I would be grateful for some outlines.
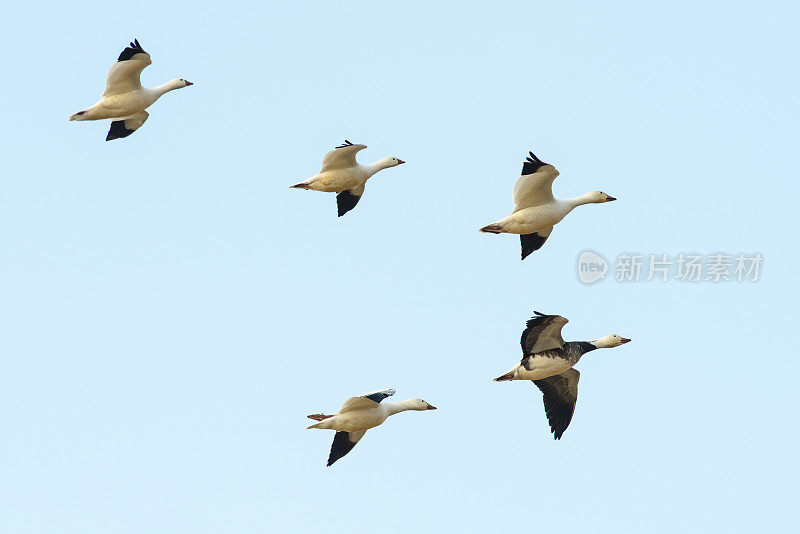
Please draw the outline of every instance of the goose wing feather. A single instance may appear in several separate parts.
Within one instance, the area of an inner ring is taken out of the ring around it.
[[[362,183],[357,186],[348,190],[343,191],[337,194],[337,208],[338,216],[341,217],[355,207],[363,195],[365,188],[365,183]]]
[[[149,116],[149,114],[145,111],[140,112],[128,117],[113,121],[112,122],[108,133],[106,139],[108,141],[120,138],[124,138],[132,134],[142,126]]]
[[[144,51],[136,39],[129,47],[126,47],[120,55],[118,60],[110,69],[106,78],[106,85],[103,97],[119,94],[141,89],[140,74],[146,67],[152,63],[150,55]]]
[[[325,155],[323,159],[321,172],[339,169],[351,168],[357,166],[356,158],[356,154],[368,146],[360,144],[353,144],[346,140],[344,144],[337,147]]]
[[[569,425],[573,416],[577,399],[580,374],[576,369],[570,369],[557,375],[533,381],[543,394],[543,401],[548,422],[555,439],[559,440]]]
[[[548,315],[538,312],[534,312],[536,315],[526,322],[526,326],[521,337],[521,345],[524,357],[537,353],[562,347],[564,343],[561,333],[563,326],[568,323],[567,319],[559,315]]]
[[[395,390],[390,388],[386,389],[380,390],[355,397],[351,397],[344,403],[339,412],[340,413],[353,410],[373,409],[384,399],[395,394]]]
[[[555,201],[552,192],[552,183],[559,174],[554,167],[540,160],[530,151],[528,156],[523,166],[522,175],[515,183],[512,194],[514,205],[514,212],[527,208],[549,203]]]
[[[366,431],[359,431],[351,432],[337,431],[334,437],[327,463],[328,467],[351,451],[362,437],[365,435]]]
[[[552,226],[531,234],[520,234],[521,250],[521,259],[524,260],[527,256],[541,248],[553,230]]]

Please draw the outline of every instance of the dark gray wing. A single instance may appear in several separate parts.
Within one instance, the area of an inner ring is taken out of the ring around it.
[[[521,248],[521,259],[523,260],[533,252],[541,248],[551,233],[554,227],[550,227],[545,229],[531,234],[520,234]]]
[[[146,54],[136,38],[133,43],[132,41],[129,46],[125,48],[119,56],[117,61],[125,61],[131,59],[135,55],[141,53]]]
[[[379,403],[386,398],[395,394],[395,390],[391,388],[387,389],[381,390],[362,395],[361,397],[371,400],[375,402]]]
[[[526,327],[521,336],[521,345],[524,357],[537,353],[562,347],[565,344],[560,332],[563,326],[568,323],[567,319],[558,315],[547,315],[534,311],[536,315],[526,322]]]
[[[581,374],[575,369],[570,369],[562,373],[543,379],[532,381],[543,392],[543,399],[546,415],[555,440],[559,440],[569,425],[573,416],[577,399],[578,390],[577,385]]]
[[[117,120],[112,122],[106,138],[106,141],[127,137],[133,133],[142,126],[149,116],[149,115],[146,111],[142,111],[122,120]]]
[[[355,207],[363,194],[366,185],[362,183],[354,188],[337,193],[337,202],[338,216],[341,217]]]
[[[530,151],[529,150],[529,155],[526,159],[523,164],[521,175],[525,175],[534,174],[537,170],[543,166],[547,165],[547,163],[543,162]]]
[[[334,438],[327,463],[328,468],[336,461],[349,453],[364,435],[366,431],[351,432],[337,431]]]

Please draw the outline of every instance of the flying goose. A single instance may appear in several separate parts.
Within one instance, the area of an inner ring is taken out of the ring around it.
[[[584,354],[599,348],[612,348],[632,341],[615,334],[608,335],[593,341],[580,341],[564,342],[560,332],[568,320],[560,315],[547,315],[535,311],[535,316],[528,321],[521,337],[523,357],[520,363],[507,373],[494,379],[495,381],[530,380],[542,391],[545,410],[551,430],[556,440],[560,439],[572,419],[577,398],[577,389],[580,373],[573,368]]]
[[[355,207],[363,194],[366,182],[369,178],[381,170],[406,163],[395,157],[387,157],[368,165],[360,165],[356,160],[356,153],[368,147],[361,144],[354,144],[346,139],[343,145],[338,146],[324,156],[321,171],[316,175],[303,182],[290,186],[294,188],[337,193],[337,200],[338,216],[340,217]]]
[[[391,402],[381,403],[384,399],[395,394],[395,390],[390,388],[369,393],[356,397],[348,398],[336,415],[313,414],[306,417],[320,422],[306,428],[310,429],[332,429],[336,431],[326,466],[330,466],[339,459],[348,454],[363,436],[367,430],[381,424],[390,416],[403,411],[412,410],[433,410],[437,408],[420,399],[410,399],[398,402]]]
[[[513,189],[514,210],[511,215],[480,229],[481,232],[519,234],[521,243],[521,256],[523,260],[533,252],[541,248],[553,230],[553,226],[559,222],[576,207],[584,204],[609,202],[617,199],[599,191],[593,191],[580,196],[568,199],[554,199],[552,192],[552,183],[559,174],[555,167],[540,160],[530,151],[523,165],[522,175],[516,182]]]
[[[150,55],[144,50],[136,39],[130,46],[125,48],[107,74],[105,91],[98,102],[92,106],[71,116],[70,121],[113,119],[105,141],[127,137],[143,125],[149,116],[145,110],[163,95],[170,91],[192,85],[192,83],[183,79],[175,79],[151,89],[142,87],[139,74],[151,63]]]

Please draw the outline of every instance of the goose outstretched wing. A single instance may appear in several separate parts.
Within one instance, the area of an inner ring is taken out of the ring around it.
[[[140,112],[128,117],[113,121],[110,126],[106,139],[108,141],[129,136],[141,127],[150,115],[145,111]]]
[[[577,399],[580,373],[573,368],[556,375],[532,382],[543,392],[543,401],[548,422],[555,439],[559,440],[569,425],[573,416]]]
[[[531,234],[520,234],[521,250],[521,259],[524,260],[528,255],[541,248],[553,230],[552,226]]]
[[[336,431],[327,463],[328,467],[347,454],[352,450],[361,438],[365,435],[366,431],[347,432],[341,431]]]
[[[354,144],[345,139],[345,143],[337,147],[325,155],[323,159],[321,172],[339,169],[351,168],[357,165],[356,158],[356,154],[368,146],[360,144]]]
[[[136,40],[126,47],[119,56],[117,61],[110,69],[106,78],[106,87],[102,97],[124,93],[142,88],[140,80],[140,73],[152,62],[149,54],[145,52],[137,40]]]
[[[351,189],[343,191],[337,194],[337,208],[338,216],[341,217],[355,207],[363,195],[365,188],[365,183],[362,183]]]
[[[526,322],[526,327],[521,336],[521,345],[524,357],[537,353],[558,348],[564,345],[564,341],[561,335],[561,331],[564,325],[568,323],[567,319],[559,315],[548,315],[538,312],[534,312],[536,315]]]
[[[344,403],[339,412],[340,413],[352,410],[357,410],[374,408],[384,399],[395,394],[395,390],[389,387],[388,389],[380,390],[355,397],[351,397]]]
[[[559,173],[553,166],[539,160],[533,153],[529,151],[529,155],[524,163],[521,176],[516,182],[513,189],[514,212],[527,208],[555,201],[552,192],[552,184]]]

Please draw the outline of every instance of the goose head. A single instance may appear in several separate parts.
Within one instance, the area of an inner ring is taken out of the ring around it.
[[[616,347],[631,341],[631,339],[622,337],[616,334],[611,334],[590,342],[593,345],[598,348],[611,348]]]
[[[425,411],[426,410],[436,410],[437,408],[431,405],[427,402],[421,399],[410,399],[404,402],[409,410]]]
[[[177,78],[170,80],[166,85],[168,90],[173,90],[182,88],[193,85],[193,83],[181,78]]]
[[[584,195],[588,201],[588,203],[604,203],[614,201],[618,199],[609,195],[604,192],[600,191],[593,191]]]
[[[400,165],[406,162],[396,157],[387,157],[382,159],[377,162],[381,168],[388,168]]]

